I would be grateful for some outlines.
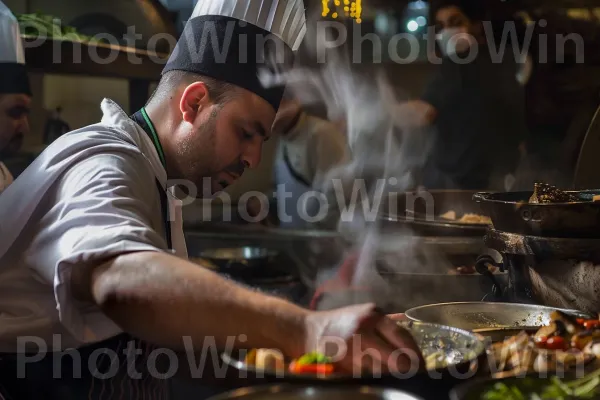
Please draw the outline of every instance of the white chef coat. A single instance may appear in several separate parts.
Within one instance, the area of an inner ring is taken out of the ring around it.
[[[16,336],[37,336],[51,347],[53,334],[60,334],[61,348],[76,347],[86,343],[95,343],[119,334],[121,330],[94,305],[80,303],[74,300],[70,291],[70,278],[72,271],[124,253],[135,251],[168,251],[164,233],[163,217],[156,179],[166,188],[167,177],[151,138],[111,100],[105,99],[101,105],[103,116],[101,122],[66,134],[51,144],[0,197],[0,329],[0,351],[16,351]],[[177,255],[187,257],[182,227],[181,204],[168,195],[171,205],[173,246]]]
[[[279,220],[282,227],[299,228],[305,224],[298,209],[306,208],[310,216],[314,216],[318,210],[318,201],[313,197],[305,198],[313,204],[301,204],[302,195],[314,189],[316,183],[321,181],[332,168],[349,160],[350,152],[345,135],[331,122],[303,113],[296,124],[286,135],[281,136],[275,160],[275,179],[277,190]],[[288,153],[289,166],[284,159],[284,152]]]
[[[14,180],[12,175],[4,163],[0,162],[0,193],[4,191],[13,181]]]

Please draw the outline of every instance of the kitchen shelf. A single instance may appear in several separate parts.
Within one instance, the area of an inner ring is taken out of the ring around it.
[[[34,45],[35,37],[23,35],[26,63],[30,71],[55,74],[115,78],[125,79],[129,81],[130,110],[136,110],[143,106],[147,100],[150,83],[157,82],[168,58],[167,54],[153,52],[129,47],[100,43],[86,43],[63,40],[41,39],[39,44]]]
[[[49,73],[87,75],[129,79],[158,80],[169,55],[134,48],[101,43],[95,44],[49,39],[40,39],[44,41],[38,45],[33,46],[32,37],[22,35],[25,47],[25,55],[28,68]]]

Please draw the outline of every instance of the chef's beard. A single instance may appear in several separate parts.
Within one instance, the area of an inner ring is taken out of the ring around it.
[[[220,162],[216,138],[216,126],[220,108],[216,108],[211,113],[208,118],[193,135],[189,135],[178,147],[177,155],[180,162],[180,169],[184,177],[195,185],[197,198],[211,197],[225,189],[228,185],[222,177],[222,173],[226,172],[240,177],[244,173],[245,165],[238,158],[223,168]]]
[[[219,111],[216,109],[211,113],[206,121],[201,125],[197,131],[192,134],[187,136],[178,146],[177,153],[181,171],[184,178],[190,181],[195,185],[199,195],[203,194],[203,182],[204,178],[212,175],[211,170],[213,159],[216,153],[216,123]]]

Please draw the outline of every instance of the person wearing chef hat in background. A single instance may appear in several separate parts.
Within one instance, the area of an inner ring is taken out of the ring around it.
[[[111,99],[102,101],[102,122],[60,136],[29,166],[0,198],[0,390],[17,399],[39,398],[39,393],[96,399],[109,390],[114,398],[138,399],[165,392],[167,382],[148,372],[148,353],[155,345],[183,350],[185,337],[199,350],[208,336],[221,347],[244,334],[244,348],[277,348],[290,357],[299,357],[328,336],[345,340],[351,350],[358,339],[382,358],[382,371],[412,371],[416,366],[411,359],[424,369],[424,361],[413,338],[369,303],[326,312],[309,311],[283,300],[244,288],[188,260],[181,222],[181,207],[167,189],[170,180],[191,180],[202,193],[215,194],[236,181],[246,168],[254,168],[260,161],[263,141],[268,138],[284,89],[279,87],[264,88],[259,79],[261,43],[273,43],[289,56],[297,49],[305,33],[305,12],[302,0],[284,1],[199,1],[164,70],[157,89],[145,107],[129,117]],[[51,350],[76,349],[81,360],[81,372],[68,354],[58,360],[63,376],[53,379],[56,371],[52,354],[39,354],[40,342]],[[120,366],[110,379],[101,379],[88,367],[101,350],[111,351],[99,373]],[[371,360],[348,350],[339,366],[374,368]],[[230,45],[227,51],[214,55],[210,42],[224,43],[225,38]],[[204,31],[211,31],[215,40],[198,40]],[[134,366],[121,350],[135,351]],[[35,360],[23,364],[23,358],[30,350]],[[26,380],[14,376],[24,366]],[[142,379],[127,373],[134,367]],[[36,343],[24,339],[36,337]]]
[[[19,25],[15,17],[5,4],[0,1],[0,194],[13,182],[13,176],[3,161],[18,151],[22,144],[24,137],[29,131],[28,115],[30,108],[32,94],[25,64],[24,50],[21,40]]]
[[[333,123],[308,114],[304,111],[301,104],[290,93],[285,94],[273,125],[273,133],[278,135],[280,140],[275,159],[274,169],[277,194],[279,222],[281,227],[294,228],[300,228],[306,225],[307,221],[302,218],[304,212],[312,216],[317,205],[301,204],[302,196],[318,187],[318,182],[325,178],[326,174],[334,168],[347,162],[350,157],[350,150],[344,133]]]

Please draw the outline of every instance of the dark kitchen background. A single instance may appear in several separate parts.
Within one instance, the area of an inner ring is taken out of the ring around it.
[[[516,21],[522,26],[544,18],[549,22],[546,28],[536,27],[535,35],[546,33],[550,39],[556,34],[580,33],[585,41],[585,64],[576,64],[576,48],[571,43],[565,46],[564,63],[536,64],[531,80],[527,85],[527,115],[530,132],[538,137],[537,143],[548,143],[549,148],[561,150],[545,156],[565,158],[574,172],[581,155],[580,165],[591,162],[585,154],[580,154],[581,144],[593,123],[598,104],[598,90],[600,86],[599,53],[600,2],[588,0],[512,0],[508,1],[488,0],[489,15],[495,19]],[[130,65],[117,62],[107,66],[84,63],[74,66],[67,62],[51,63],[51,48],[28,49],[26,55],[35,94],[31,123],[33,133],[27,137],[23,156],[12,162],[11,167],[17,171],[44,148],[44,133],[48,119],[60,111],[59,117],[73,129],[98,121],[101,115],[99,105],[102,98],[109,97],[123,105],[128,112],[141,105],[153,88],[161,68],[160,64],[149,62],[146,55],[142,65]],[[127,27],[135,26],[136,32],[147,38],[158,33],[167,33],[177,36],[194,7],[196,0],[58,0],[6,0],[7,5],[16,14],[40,13],[57,17],[65,24],[77,28],[78,32],[88,35],[108,33],[120,38],[127,33]],[[362,9],[360,24],[353,18],[341,14],[336,18],[348,26],[350,34],[359,28],[363,36],[368,33],[378,35],[386,46],[391,36],[398,33],[414,34],[421,41],[430,24],[429,3],[423,0],[409,1],[368,0],[360,2]],[[379,54],[368,39],[361,43],[361,59],[352,66],[358,71],[368,73],[374,69],[384,68],[391,82],[407,97],[418,98],[436,66],[429,63],[425,44],[414,62],[401,64],[389,60],[387,50]],[[276,140],[266,143],[263,161],[258,169],[249,172],[231,191],[233,202],[240,194],[250,190],[270,191],[272,186],[271,173]],[[309,14],[321,15],[323,3],[319,0],[305,1]],[[142,40],[135,44],[142,51],[148,45]],[[169,51],[164,40],[156,51]],[[70,60],[68,45],[62,54],[63,59]],[[588,146],[585,150],[593,155],[596,147]],[[313,62],[303,51],[303,62]],[[555,44],[549,39],[548,48],[555,49]],[[551,51],[548,60],[557,59]],[[316,107],[312,112],[319,113],[323,111]],[[586,186],[599,186],[593,181]]]

